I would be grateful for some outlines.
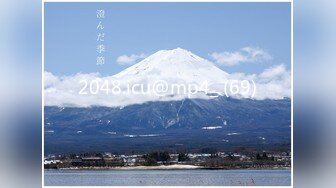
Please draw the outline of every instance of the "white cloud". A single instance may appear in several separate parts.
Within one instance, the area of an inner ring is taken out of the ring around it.
[[[44,93],[46,106],[55,106],[64,107],[68,106],[83,107],[97,106],[116,107],[120,107],[135,104],[140,104],[151,101],[168,101],[181,100],[187,96],[179,95],[166,97],[162,97],[151,94],[140,95],[138,94],[122,94],[118,95],[106,94],[103,89],[97,94],[90,94],[89,90],[91,81],[95,80],[99,81],[100,88],[102,88],[104,81],[108,80],[110,89],[113,89],[113,80],[119,80],[122,91],[126,91],[126,84],[131,80],[120,80],[113,76],[103,77],[96,73],[84,74],[79,73],[71,76],[56,76],[49,72],[45,72],[44,77],[45,84]],[[253,99],[259,100],[268,99],[282,99],[285,97],[291,98],[291,78],[290,71],[282,64],[265,69],[261,74],[256,74],[234,73],[229,75],[226,79],[233,80],[254,80],[256,87],[256,91]],[[208,88],[224,96],[223,85],[214,83]],[[86,90],[89,93],[86,95],[80,95],[79,92],[84,87],[84,83],[81,83],[81,80],[86,80],[88,84]],[[192,98],[209,99],[209,96],[199,93]],[[251,98],[250,92],[239,96],[229,96],[240,98]],[[96,87],[94,83],[92,87],[94,91]],[[151,78],[148,78],[149,81],[156,81]],[[136,80],[136,84],[143,81]],[[218,80],[223,82],[224,80]]]
[[[143,59],[147,57],[146,54],[142,53],[140,54],[124,55],[119,56],[116,61],[117,61],[118,64],[123,65],[131,65],[137,63],[138,60]]]
[[[285,66],[281,64],[269,68],[264,70],[262,73],[258,74],[252,74],[248,75],[243,73],[239,73],[231,74],[231,75],[230,79],[245,80],[252,80],[255,82],[256,86],[256,92],[254,98],[255,99],[259,100],[266,99],[282,99],[285,97],[291,98],[291,79],[290,70],[287,70]]]
[[[275,66],[267,69],[262,72],[259,76],[261,78],[268,79],[277,77],[286,75],[287,73],[285,66],[282,64]]]
[[[58,77],[53,75],[52,73],[48,72],[44,72],[44,86],[47,87],[55,85],[58,81],[59,83],[59,81]]]
[[[228,66],[232,66],[237,65],[241,63],[259,62],[272,59],[271,55],[269,54],[265,51],[259,48],[255,47],[243,47],[245,48],[241,48],[239,51],[233,52],[226,52],[228,51],[220,52],[214,52],[210,54],[210,55],[214,61],[218,64]]]

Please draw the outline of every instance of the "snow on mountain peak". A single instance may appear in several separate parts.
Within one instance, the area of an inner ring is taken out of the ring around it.
[[[178,48],[170,50],[161,50],[153,54],[136,64],[113,76],[118,79],[138,80],[149,79],[157,79],[164,80],[168,82],[173,81],[176,83],[198,83],[202,82],[206,80],[212,82],[225,81],[229,74],[216,67],[213,63],[196,55],[189,51],[181,48]]]
[[[78,74],[70,76],[57,77],[50,73],[46,72],[44,77],[45,83],[45,97],[46,105],[51,106],[78,106],[82,107],[97,106],[120,107],[135,104],[141,104],[151,101],[167,101],[182,100],[187,98],[212,99],[214,94],[224,95],[226,91],[225,88],[228,81],[232,80],[236,81],[241,80],[254,80],[256,94],[253,99],[280,99],[291,96],[290,72],[280,65],[266,70],[258,75],[257,74],[247,75],[243,73],[237,73],[229,74],[215,66],[213,63],[187,50],[180,48],[158,51],[134,65],[112,76],[103,77],[98,74]],[[231,96],[239,98],[250,98],[250,92],[245,92],[245,94]],[[169,89],[162,91],[163,86],[156,85],[160,81],[164,81]],[[96,88],[99,93],[91,94],[92,87]],[[206,82],[206,89],[202,87],[204,82]],[[162,89],[157,93],[156,88]],[[110,93],[117,90],[117,94]],[[79,94],[83,91],[88,94]],[[192,91],[193,95],[189,95]],[[83,81],[85,82],[83,88]]]

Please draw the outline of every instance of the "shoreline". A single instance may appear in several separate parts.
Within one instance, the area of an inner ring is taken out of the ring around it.
[[[191,165],[163,165],[159,166],[134,166],[114,167],[71,167],[67,168],[49,169],[44,169],[45,171],[52,170],[291,170],[291,167],[280,167],[260,168],[230,168],[216,167],[214,168],[201,166]]]

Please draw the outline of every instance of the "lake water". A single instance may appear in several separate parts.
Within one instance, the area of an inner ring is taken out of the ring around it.
[[[46,186],[50,185],[54,186],[71,185],[86,185],[105,186],[103,185],[118,186],[122,186],[126,185],[133,186],[141,186],[145,185],[156,186],[186,186],[207,185],[211,186],[250,185],[254,185],[261,186],[265,185],[286,186],[290,186],[291,182],[291,170],[206,170],[201,170],[45,170],[44,179]]]

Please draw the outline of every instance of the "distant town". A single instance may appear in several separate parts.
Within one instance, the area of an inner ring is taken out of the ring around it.
[[[237,153],[223,152],[195,153],[170,153],[166,151],[156,151],[145,154],[128,154],[130,155],[122,154],[118,155],[107,152],[99,153],[68,154],[64,155],[47,155],[44,159],[44,168],[47,169],[194,169],[198,168],[215,169],[272,169],[291,168],[291,152],[273,152],[267,151],[255,152],[257,151],[249,152],[241,152]]]

